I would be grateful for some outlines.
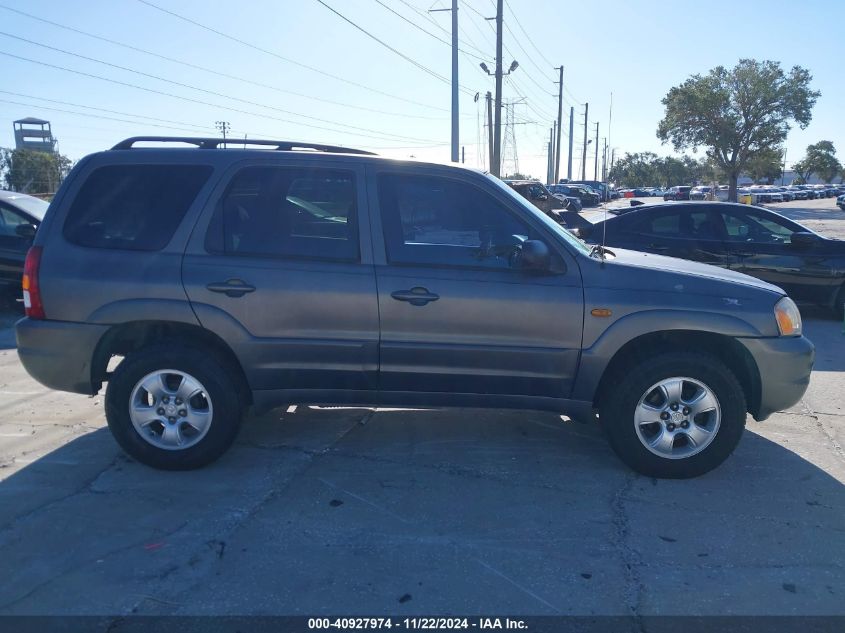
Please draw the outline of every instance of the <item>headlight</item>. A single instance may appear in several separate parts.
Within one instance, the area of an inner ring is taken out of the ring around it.
[[[774,312],[778,327],[781,336],[799,336],[802,332],[802,325],[800,313],[796,305],[790,298],[785,296],[777,302],[774,308]]]

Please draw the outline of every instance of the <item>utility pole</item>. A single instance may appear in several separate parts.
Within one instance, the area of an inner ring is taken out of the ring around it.
[[[494,172],[494,139],[493,128],[492,105],[492,96],[489,90],[486,94],[488,126],[488,140],[489,162],[489,170],[492,175]]]
[[[464,164],[465,162],[465,146],[462,146],[461,149],[461,163]]]
[[[553,136],[551,150],[554,156],[559,156],[559,145],[558,147],[559,140],[555,142],[555,137],[557,134],[559,129],[557,125],[557,121],[553,121],[552,132],[553,130]],[[554,177],[555,174],[556,164],[553,160],[552,167],[552,176]],[[550,184],[556,182],[555,180],[549,180]]]
[[[606,136],[603,140],[602,168],[602,182],[607,182],[607,140]]]
[[[588,119],[588,111],[589,105],[587,102],[585,105],[584,122],[584,139],[583,143],[582,166],[582,176],[581,180],[586,180],[586,165],[587,151]]]
[[[595,147],[594,145],[595,153],[594,178],[594,180],[598,180],[598,166],[599,144],[599,124],[600,123],[596,122],[596,128]]]
[[[552,183],[553,169],[554,143],[554,129],[550,127],[550,134],[548,146],[547,161],[547,183]]]
[[[501,144],[501,118],[502,96],[502,87],[503,71],[502,66],[503,32],[503,0],[497,0],[496,29],[496,54],[495,77],[495,100],[494,143],[494,156],[493,169],[491,169],[491,173],[496,176],[500,176]]]
[[[226,145],[225,141],[227,137],[227,133],[230,129],[230,123],[226,121],[215,121],[215,126],[222,134],[224,142],[224,149]]]
[[[490,173],[495,176],[500,176],[501,164],[502,133],[501,129],[502,105],[502,84],[503,76],[511,74],[519,65],[517,61],[513,60],[507,72],[503,71],[502,59],[503,37],[503,0],[497,0],[497,13],[495,18],[484,18],[489,20],[496,19],[496,51],[495,72],[491,73],[484,61],[479,65],[487,74],[495,76],[495,117],[493,125],[493,135]]]
[[[451,109],[451,161],[456,163],[459,162],[459,99],[458,52],[459,52],[458,35],[458,0],[452,0],[452,5],[451,9],[430,9],[428,12],[451,11],[452,25],[452,70]]]
[[[560,152],[562,124],[562,102],[563,80],[563,64],[558,68],[559,72],[558,91],[558,106],[557,129],[555,166],[554,173],[554,182],[556,183],[559,179],[561,150]]]
[[[574,138],[574,106],[570,107],[569,130],[568,164],[567,167],[567,181],[572,179],[573,146]]]

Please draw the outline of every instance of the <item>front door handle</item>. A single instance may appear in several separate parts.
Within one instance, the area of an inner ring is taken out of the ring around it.
[[[256,290],[256,288],[240,279],[229,279],[223,282],[215,282],[209,283],[206,287],[210,292],[222,293],[234,298],[242,297],[244,294],[252,292]]]
[[[428,303],[439,299],[439,295],[429,292],[426,288],[420,287],[415,287],[408,290],[401,290],[392,292],[391,297],[396,300],[409,302],[411,305],[418,306],[422,306]]]
[[[652,243],[647,245],[650,250],[664,252],[669,250],[669,247]]]

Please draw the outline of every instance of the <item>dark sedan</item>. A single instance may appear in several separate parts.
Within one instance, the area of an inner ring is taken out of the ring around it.
[[[45,201],[24,194],[0,190],[0,291],[19,291],[23,272],[24,259],[31,243],[49,205]]]
[[[606,245],[687,259],[731,269],[756,277],[781,287],[797,301],[822,305],[832,309],[841,319],[845,300],[845,241],[826,238],[777,213],[759,207],[730,203],[708,202],[688,202],[675,204],[645,205],[622,209],[590,226],[580,226],[576,233],[591,243],[601,243],[603,238]]]

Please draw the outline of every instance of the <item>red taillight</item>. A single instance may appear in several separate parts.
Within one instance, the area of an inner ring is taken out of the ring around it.
[[[38,277],[42,252],[42,247],[38,246],[34,246],[29,249],[25,261],[23,278],[22,282],[25,311],[26,316],[33,319],[44,319],[46,318],[40,292]]]

